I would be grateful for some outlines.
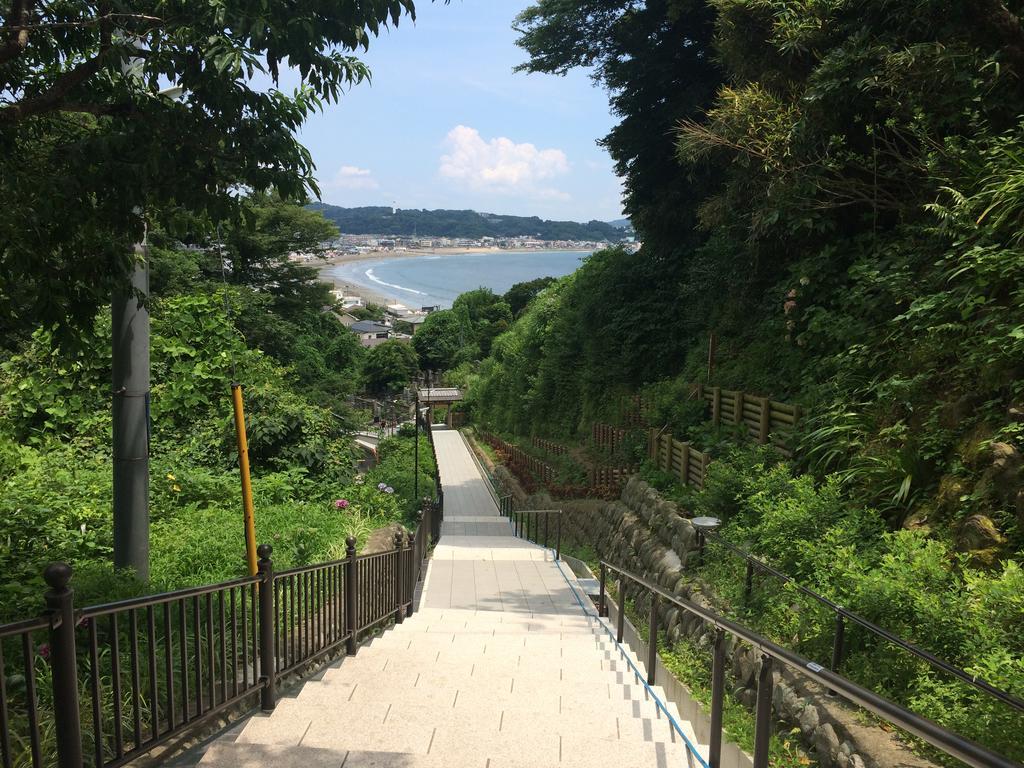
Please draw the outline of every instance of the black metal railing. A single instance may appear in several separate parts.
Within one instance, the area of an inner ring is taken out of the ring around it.
[[[608,616],[607,580],[609,573],[618,574],[616,642],[623,642],[627,598],[631,584],[640,587],[651,596],[648,630],[647,682],[654,685],[657,656],[660,606],[663,602],[694,615],[717,629],[713,649],[709,746],[709,764],[711,768],[720,768],[726,661],[725,633],[758,649],[761,653],[761,663],[757,680],[753,768],[768,768],[774,663],[779,662],[796,674],[819,684],[894,725],[921,739],[942,752],[976,768],[1022,768],[1019,764],[932,722],[773,642],[750,629],[689,601],[676,596],[641,576],[602,560],[600,564],[600,582],[598,605],[600,615]]]
[[[509,522],[515,536],[555,551],[555,559],[560,560],[562,532],[562,510],[516,510],[512,509],[508,514]]]
[[[506,517],[510,517],[515,510],[515,497],[511,494],[507,494],[499,497],[498,504],[500,515]]]
[[[91,742],[93,765],[121,765],[167,740],[186,726],[235,703],[259,688],[259,614],[256,595],[258,575],[221,584],[86,608],[80,615],[76,647],[85,649],[88,660],[84,674],[90,694],[86,708],[92,728],[85,733]],[[55,703],[63,695],[54,681]],[[51,654],[55,658],[62,650],[52,643]]]
[[[830,669],[834,672],[840,672],[847,648],[847,622],[858,625],[868,632],[926,662],[935,669],[946,673],[1019,711],[1024,711],[1024,700],[999,688],[904,639],[815,591],[801,584],[793,578],[729,541],[719,533],[699,533],[700,554],[698,560],[703,563],[705,541],[712,543],[745,560],[744,605],[751,605],[754,588],[754,577],[756,572],[764,573],[795,589],[812,600],[829,609],[834,616]]]
[[[259,546],[259,570],[257,576],[75,610],[69,565],[53,564],[46,569],[45,613],[39,618],[0,626],[0,768],[69,768],[121,766],[258,693],[263,710],[275,708],[277,677],[295,673],[343,646],[349,655],[357,653],[360,639],[388,621],[401,622],[412,611],[436,511],[427,508],[415,533],[396,532],[393,549],[379,554],[356,555],[354,538],[347,539],[346,559],[274,572],[270,545]]]

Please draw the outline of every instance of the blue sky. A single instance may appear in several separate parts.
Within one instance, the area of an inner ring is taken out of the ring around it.
[[[400,208],[470,208],[483,211],[557,219],[613,219],[621,217],[621,186],[606,152],[594,143],[613,126],[606,93],[594,85],[584,71],[565,76],[514,74],[512,68],[525,60],[525,53],[514,45],[513,18],[528,5],[527,0],[453,0],[450,5],[419,0],[415,25],[406,17],[398,27],[384,32],[361,58],[370,66],[374,77],[307,122],[299,136],[316,161],[324,202],[340,205],[395,205]]]

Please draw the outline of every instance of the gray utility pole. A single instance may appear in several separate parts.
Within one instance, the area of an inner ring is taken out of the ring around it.
[[[138,579],[149,580],[149,406],[150,370],[149,347],[150,323],[148,309],[141,301],[149,295],[148,253],[145,245],[135,245],[136,261],[129,285],[115,293],[112,302],[113,464],[113,503],[114,567],[133,569]]]

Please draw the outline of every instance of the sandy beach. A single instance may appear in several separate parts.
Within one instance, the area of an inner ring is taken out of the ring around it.
[[[400,251],[384,250],[353,254],[341,254],[322,261],[318,265],[323,281],[333,284],[336,289],[344,290],[347,294],[360,296],[368,303],[384,305],[401,304],[411,309],[419,309],[409,298],[383,292],[378,288],[373,288],[337,278],[324,271],[334,266],[359,262],[371,262],[404,258],[449,256],[471,254],[494,254],[531,253],[530,249],[502,249],[495,247],[464,247],[460,248],[414,249]],[[566,249],[544,248],[551,251],[559,250],[574,251],[578,249]]]

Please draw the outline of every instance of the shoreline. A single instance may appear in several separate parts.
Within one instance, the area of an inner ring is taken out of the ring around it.
[[[400,251],[388,250],[378,250],[354,254],[341,254],[325,259],[323,263],[326,267],[362,261],[376,261],[406,258],[490,254],[518,254],[544,252],[580,252],[588,250],[584,248],[541,248],[531,249],[527,248],[505,249],[494,247],[476,247],[421,249],[409,249]]]
[[[384,293],[377,288],[369,287],[362,284],[325,274],[325,270],[331,267],[361,262],[375,262],[405,258],[437,257],[478,254],[517,254],[555,251],[572,253],[587,250],[576,248],[513,249],[502,249],[495,247],[466,247],[458,248],[412,249],[401,251],[387,251],[383,250],[352,254],[342,254],[325,259],[316,266],[323,282],[333,284],[334,288],[343,290],[348,294],[361,296],[366,304],[377,304],[383,306],[394,304],[400,304],[411,310],[417,310],[423,305],[411,305],[408,298],[403,299],[397,295]]]

